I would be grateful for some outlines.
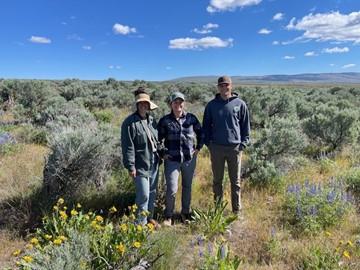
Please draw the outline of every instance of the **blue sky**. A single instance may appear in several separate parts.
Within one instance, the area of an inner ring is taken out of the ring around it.
[[[256,75],[334,72],[360,72],[360,0],[354,0],[201,0],[30,0],[3,0],[0,4],[1,11],[0,22],[0,78],[21,78],[54,79],[74,78],[85,79],[105,79],[110,77],[120,80],[164,80],[187,76],[212,75],[226,74],[233,75]]]

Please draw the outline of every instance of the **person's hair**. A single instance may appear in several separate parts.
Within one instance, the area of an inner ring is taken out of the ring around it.
[[[144,87],[140,86],[142,87],[138,87],[138,89],[134,91],[134,95],[135,97],[140,94],[147,94],[147,92],[146,92]]]

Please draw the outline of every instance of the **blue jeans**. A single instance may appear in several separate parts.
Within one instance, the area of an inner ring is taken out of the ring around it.
[[[154,213],[154,205],[156,197],[157,192],[158,176],[158,158],[156,154],[154,156],[152,164],[150,177],[140,176],[136,176],[134,180],[135,182],[136,195],[135,202],[138,208],[137,211],[137,223],[144,225],[147,223],[147,218],[152,218]],[[141,214],[145,211],[150,213],[148,216]]]
[[[190,161],[186,161],[181,163],[179,162],[169,160],[165,160],[164,165],[164,169],[166,184],[166,201],[165,218],[172,218],[175,206],[175,198],[178,188],[178,179],[181,171],[182,179],[182,203],[181,214],[189,214],[190,212],[191,197],[192,183],[194,173],[196,165],[196,155]]]

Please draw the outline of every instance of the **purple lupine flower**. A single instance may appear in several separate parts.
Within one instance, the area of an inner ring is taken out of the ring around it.
[[[221,259],[225,259],[226,258],[227,250],[226,252],[226,247],[223,243],[220,248],[220,253]]]
[[[298,219],[301,219],[302,217],[302,210],[300,205],[298,204],[297,203],[296,210],[296,215]]]
[[[209,242],[208,245],[208,252],[211,257],[213,254],[213,246],[211,242]]]
[[[335,200],[336,196],[336,192],[335,190],[331,190],[327,195],[327,200],[329,203],[333,203]]]
[[[311,216],[316,216],[318,212],[317,208],[314,204],[313,206],[311,206],[309,213]]]
[[[275,227],[272,227],[271,230],[271,237],[274,238],[276,234],[276,232]]]

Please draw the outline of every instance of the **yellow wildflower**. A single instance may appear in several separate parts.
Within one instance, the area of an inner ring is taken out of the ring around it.
[[[98,214],[95,218],[96,221],[100,223],[104,222],[103,221],[103,217],[99,215]]]
[[[154,229],[154,225],[152,223],[148,223],[147,226],[150,232],[152,232]]]
[[[65,212],[67,210],[67,206],[64,206],[63,209]]]
[[[138,208],[136,204],[134,204],[131,208],[132,212],[135,212]]]
[[[86,220],[89,220],[90,218],[88,214],[85,214],[84,216]]]
[[[34,260],[33,259],[31,256],[24,256],[23,259],[25,262],[30,263]]]
[[[114,213],[118,211],[117,210],[115,206],[112,206],[109,210],[110,213]]]
[[[123,232],[126,232],[128,228],[127,225],[128,224],[122,224],[121,223],[120,228]]]
[[[142,210],[141,215],[145,217],[148,216],[148,212],[147,211],[143,211]]]
[[[63,241],[66,241],[68,238],[62,235],[57,238]]]
[[[53,205],[53,210],[56,211],[60,210],[59,209],[59,207],[55,205],[54,207]]]
[[[141,246],[141,243],[137,241],[133,243],[133,247],[138,248],[142,247]]]
[[[89,210],[88,215],[92,215],[93,213],[94,212],[90,211]]]
[[[52,242],[56,245],[61,245],[62,244],[62,240],[58,238],[56,239]]]
[[[343,253],[343,256],[347,258],[348,259],[352,258],[351,257],[350,254],[346,249]]]
[[[63,198],[59,198],[57,202],[58,205],[60,205],[64,204],[64,199]]]
[[[44,237],[47,241],[48,240],[52,239],[52,235],[45,234]]]
[[[135,220],[135,218],[136,218],[134,214],[132,214],[129,216],[129,220]]]
[[[79,209],[83,206],[79,203],[77,203],[76,207]]]
[[[121,242],[120,244],[116,246],[117,251],[121,254],[122,257],[125,252],[126,248]]]
[[[344,244],[344,241],[342,240],[340,240],[339,244],[342,245]]]
[[[97,224],[96,220],[94,220],[91,222],[91,226],[94,228],[95,228]]]
[[[38,245],[39,244],[39,240],[38,239],[34,237],[34,238],[31,239],[30,242],[32,245]]]
[[[330,232],[326,231],[325,234],[327,237],[331,237],[332,235]]]
[[[25,247],[25,248],[30,250],[33,249],[33,245],[31,244],[27,244]]]
[[[11,254],[15,257],[17,256],[20,255],[21,251],[22,250],[18,249],[16,250]]]
[[[72,216],[74,216],[78,215],[78,211],[77,211],[74,209],[72,209],[70,213],[71,213]]]
[[[60,211],[59,214],[60,212],[60,217],[64,220],[66,220],[68,217],[65,211]]]
[[[18,261],[15,262],[16,266],[20,266],[22,264]]]
[[[137,225],[137,227],[136,227],[138,232],[142,232],[143,229],[141,225]]]
[[[350,240],[348,242],[347,240],[347,245],[351,247],[355,246],[354,245]]]

